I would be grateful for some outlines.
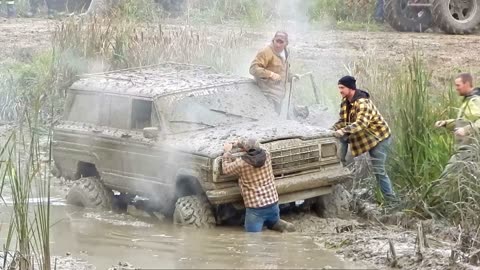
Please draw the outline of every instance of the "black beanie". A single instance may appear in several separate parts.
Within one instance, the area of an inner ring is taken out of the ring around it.
[[[356,79],[354,77],[350,76],[343,76],[338,82],[339,85],[343,85],[348,88],[355,90],[357,89],[356,86]]]

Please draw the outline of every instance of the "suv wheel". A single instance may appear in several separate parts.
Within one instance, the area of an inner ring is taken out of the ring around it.
[[[198,196],[188,196],[179,198],[176,203],[173,218],[175,224],[186,225],[192,225],[198,227],[212,227],[216,224],[211,205],[205,197],[196,195]]]
[[[325,218],[347,218],[350,214],[349,207],[351,199],[350,193],[340,184],[334,186],[331,194],[324,195],[319,197],[315,199],[312,207],[318,216]]]
[[[113,192],[105,187],[98,178],[94,177],[85,177],[87,178],[82,178],[76,181],[69,191],[66,198],[68,204],[80,206],[87,208],[92,208],[109,210],[112,208],[112,204]]]

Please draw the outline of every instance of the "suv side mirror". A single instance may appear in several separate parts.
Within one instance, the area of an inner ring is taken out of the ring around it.
[[[158,139],[159,135],[159,129],[156,127],[147,127],[143,129],[143,136],[148,139]]]

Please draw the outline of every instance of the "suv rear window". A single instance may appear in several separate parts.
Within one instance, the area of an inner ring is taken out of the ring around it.
[[[131,128],[134,129],[140,130],[146,127],[151,127],[152,125],[152,105],[153,105],[152,101],[146,100],[133,100],[132,108],[131,121]]]
[[[70,121],[87,123],[96,124],[98,123],[100,107],[100,98],[98,95],[79,93],[71,93],[71,107],[67,119]]]

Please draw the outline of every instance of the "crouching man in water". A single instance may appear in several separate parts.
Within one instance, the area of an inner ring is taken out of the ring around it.
[[[370,99],[370,95],[365,91],[356,88],[356,78],[349,76],[345,76],[339,80],[338,87],[342,100],[339,120],[332,128],[335,132],[335,136],[340,139],[340,148],[341,152],[340,157],[343,164],[346,165],[346,161],[345,157],[348,149],[348,144],[350,144],[353,156],[355,157],[368,152],[370,155],[374,174],[381,189],[383,195],[387,202],[397,202],[396,196],[392,188],[391,181],[385,169],[385,165],[391,141],[391,132],[389,126],[376,107]]]
[[[282,232],[287,231],[291,232],[295,230],[292,224],[280,219],[280,214],[278,202],[279,198],[275,185],[270,153],[259,147],[258,142],[254,139],[249,139],[234,143],[226,143],[224,146],[224,153],[222,166],[224,174],[231,175],[235,175],[239,177],[239,184],[246,209],[245,224],[245,230],[248,232],[261,232],[265,224],[269,229]],[[238,147],[243,153],[242,157],[234,159],[231,153],[233,147]]]

